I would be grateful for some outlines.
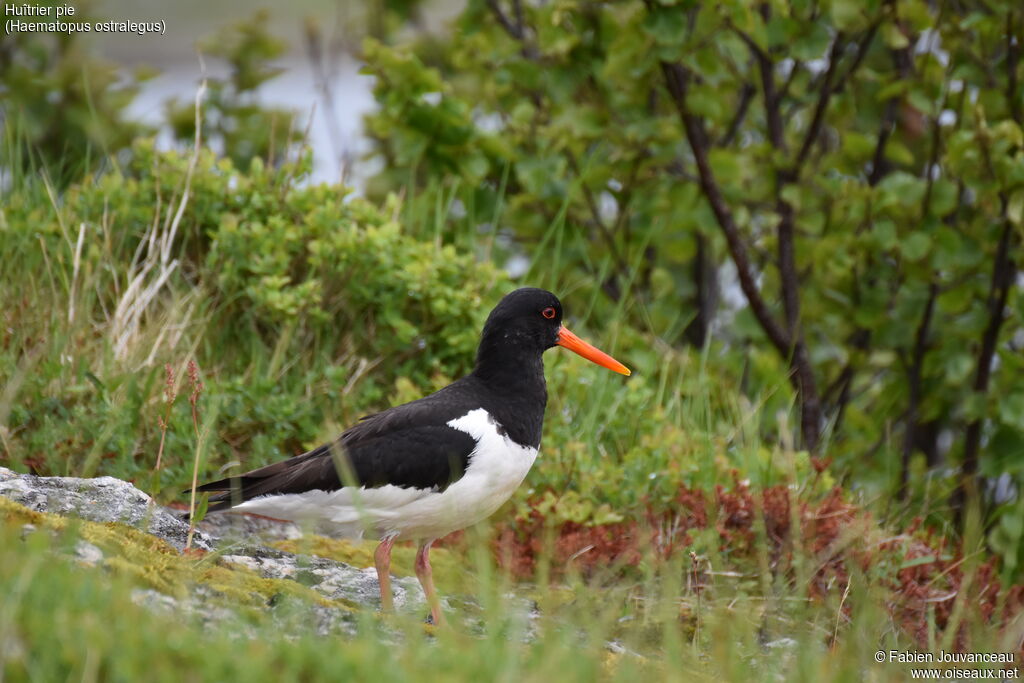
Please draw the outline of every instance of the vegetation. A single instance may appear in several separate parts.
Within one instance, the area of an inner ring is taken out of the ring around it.
[[[0,48],[0,80],[5,140],[8,148],[3,170],[31,171],[44,166],[58,186],[75,179],[104,162],[115,159],[138,136],[148,132],[146,127],[128,119],[125,109],[138,92],[139,83],[153,74],[143,69],[126,79],[115,64],[95,57],[84,43],[75,36],[18,33],[6,36]]]
[[[452,195],[487,218],[489,206],[502,205],[501,223],[483,225],[510,237],[510,250],[547,264],[542,238],[553,224],[562,232],[558,276],[574,275],[603,288],[602,315],[614,308],[632,326],[673,346],[709,344],[734,382],[751,398],[775,391],[786,376],[800,416],[798,435],[808,451],[836,458],[840,471],[857,470],[859,481],[902,496],[952,493],[957,513],[981,479],[1008,478],[1019,488],[1024,438],[1020,300],[1013,287],[1020,248],[1024,186],[1019,6],[1011,2],[932,6],[924,2],[725,2],[526,3],[469,1],[449,40],[387,46],[370,40],[364,52],[382,107],[369,121],[385,164],[374,187],[386,192],[413,181],[426,205]],[[984,501],[990,519],[1020,515],[989,494]],[[723,306],[724,290],[742,291],[743,307]],[[940,474],[951,465],[961,468],[959,480]]]
[[[170,555],[127,531],[39,519],[6,505],[0,532],[0,587],[15,599],[0,618],[0,671],[14,679],[254,676],[413,678],[435,669],[457,678],[627,678],[641,673],[718,680],[907,678],[906,669],[871,663],[880,648],[1019,651],[1022,631],[1024,396],[1020,347],[1024,312],[1017,279],[1024,203],[1019,7],[998,1],[952,9],[913,0],[873,3],[508,2],[470,0],[445,40],[395,41],[388,27],[417,14],[416,2],[383,6],[363,53],[380,108],[366,123],[385,164],[360,199],[347,188],[308,183],[311,152],[298,144],[297,113],[259,108],[253,96],[283,48],[259,17],[224,30],[209,45],[232,66],[226,82],[210,81],[198,103],[171,103],[167,114],[180,148],[160,151],[123,112],[135,85],[89,77],[101,66],[77,40],[19,39],[0,48],[3,118],[0,289],[0,465],[41,474],[118,475],[170,503],[191,480],[194,456],[201,476],[256,466],[314,447],[369,411],[417,397],[468,371],[482,318],[501,294],[520,283],[548,287],[562,296],[573,328],[635,369],[628,382],[553,350],[547,356],[550,400],[542,456],[526,483],[489,527],[447,541],[463,600],[454,629],[426,637],[409,614],[398,654],[366,614],[351,647],[327,648],[301,620],[243,610],[253,641],[148,614],[130,600],[133,587],[164,580],[163,591],[210,581],[203,559]],[[100,574],[47,560],[81,535],[126,558]],[[366,549],[311,538],[316,552],[357,562]],[[193,406],[181,398],[189,360],[197,364],[205,387]],[[226,605],[247,605],[227,569],[217,577]],[[540,617],[528,621],[507,595],[511,589],[537,602]],[[24,523],[53,525],[58,534],[19,538]],[[68,105],[38,118],[56,92]],[[301,595],[301,587],[260,586],[266,592]],[[528,264],[511,276],[501,264]]]

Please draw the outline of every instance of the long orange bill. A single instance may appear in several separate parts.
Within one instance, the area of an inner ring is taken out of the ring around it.
[[[559,331],[557,344],[570,350],[599,365],[621,374],[628,376],[632,373],[628,368],[607,354],[581,339],[562,325]]]

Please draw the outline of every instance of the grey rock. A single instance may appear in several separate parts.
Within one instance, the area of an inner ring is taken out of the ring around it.
[[[248,548],[234,554],[224,554],[220,562],[244,566],[266,578],[293,580],[314,590],[329,599],[347,601],[376,608],[380,606],[378,579],[373,568],[360,569],[344,563],[316,556],[300,555],[267,548]],[[408,606],[413,609],[426,609],[426,603],[419,584],[413,577],[392,577],[392,592],[396,609]]]
[[[302,536],[302,531],[296,524],[254,515],[240,513],[225,512],[208,514],[196,527],[218,541],[218,545],[225,543],[265,544],[273,541],[298,539]]]
[[[206,627],[218,626],[228,633],[240,637],[257,638],[257,631],[234,611],[214,601],[213,591],[198,587],[192,594],[180,598],[167,595],[153,589],[134,589],[131,594],[132,601],[152,612],[164,614],[178,620],[191,619]]]
[[[98,547],[84,540],[78,540],[75,546],[74,553],[76,559],[80,562],[88,566],[95,566],[102,562],[105,554]]]
[[[775,649],[791,649],[796,647],[800,644],[796,640],[787,637],[784,637],[765,643],[763,647],[770,650]]]
[[[261,545],[272,540],[297,538],[302,532],[296,525],[254,516],[216,513],[201,522],[192,541],[196,548],[221,552],[216,561],[225,566],[241,566],[268,578],[296,581],[327,598],[376,610],[380,605],[378,582],[374,568],[362,569],[325,558],[290,553]],[[0,494],[36,511],[75,516],[95,522],[123,522],[154,535],[182,550],[189,526],[171,511],[155,504],[150,497],[127,482],[110,477],[90,479],[25,475],[0,467]],[[195,584],[185,596],[166,595],[151,589],[133,591],[133,601],[151,610],[194,619],[205,625],[218,625],[242,637],[255,637],[255,630],[230,605],[230,600],[208,585]],[[265,608],[274,624],[286,633],[300,633],[304,628],[320,634],[355,634],[357,619],[351,610],[283,597],[270,600]],[[425,614],[428,610],[420,586],[413,577],[391,578],[395,607]],[[69,556],[81,565],[98,566],[104,562],[103,550],[80,539]],[[23,525],[23,536],[37,531],[32,524]]]
[[[164,508],[155,504],[150,497],[129,483],[112,477],[101,477],[89,479],[68,477],[42,477],[16,473],[0,466],[0,495],[36,511],[75,516],[94,522],[121,522],[145,531],[166,541],[180,551],[185,546],[189,525]],[[193,546],[203,550],[213,550],[213,540],[198,529],[193,538]]]
[[[163,613],[178,619],[183,617],[194,620],[206,627],[217,627],[237,637],[258,637],[258,632],[249,620],[240,617],[238,612],[228,607],[220,594],[209,586],[195,585],[184,598],[166,595],[152,589],[138,589],[132,592],[132,601],[155,612]],[[276,630],[296,638],[305,633],[312,632],[322,636],[333,635],[355,636],[357,629],[356,614],[346,609],[310,603],[300,599],[284,597],[275,597],[266,603],[265,610]],[[265,568],[263,575],[273,578],[292,578],[300,572],[291,566],[297,558],[283,552],[278,562],[262,563],[250,562],[249,555],[238,555],[220,559],[222,563]],[[339,573],[360,571],[339,563],[332,563],[340,566],[333,568]]]

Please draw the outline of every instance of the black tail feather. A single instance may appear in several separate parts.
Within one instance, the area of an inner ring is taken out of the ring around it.
[[[297,493],[312,489],[334,490],[341,486],[334,462],[330,445],[325,445],[304,454],[238,475],[206,483],[196,488],[197,492],[212,492],[207,511],[224,511],[253,498],[269,494]],[[191,493],[190,488],[183,493]]]

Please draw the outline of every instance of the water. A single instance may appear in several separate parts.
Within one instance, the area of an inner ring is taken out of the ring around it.
[[[358,74],[360,63],[346,56],[336,66],[335,73],[329,80],[334,116],[328,116],[328,107],[318,86],[310,63],[295,56],[275,63],[286,72],[264,84],[257,93],[259,101],[265,106],[290,108],[300,112],[303,127],[312,115],[309,127],[309,143],[315,152],[311,182],[338,182],[346,173],[348,183],[359,189],[371,169],[360,161],[370,150],[369,142],[363,135],[362,117],[373,109],[375,104],[372,94],[373,78]],[[164,125],[166,104],[172,97],[192,103],[203,75],[199,59],[188,61],[181,60],[159,65],[160,75],[144,84],[139,95],[129,108],[129,116],[155,126]],[[207,78],[225,77],[228,72],[222,63],[206,60]],[[165,148],[173,144],[170,132],[164,126],[157,138],[158,146]]]
[[[155,69],[160,75],[143,83],[141,92],[129,109],[129,115],[156,127],[164,125],[166,102],[173,97],[191,104],[204,72],[196,46],[225,27],[247,20],[262,8],[267,11],[266,31],[286,44],[287,53],[270,64],[283,70],[282,74],[264,84],[256,94],[260,103],[269,107],[281,107],[298,111],[304,128],[311,115],[308,140],[314,151],[313,182],[337,182],[344,173],[357,190],[370,171],[357,163],[371,148],[363,134],[362,117],[373,109],[372,78],[358,74],[360,63],[352,56],[360,45],[369,5],[348,0],[297,0],[265,6],[246,0],[231,3],[220,0],[182,0],[171,4],[154,0],[95,0],[88,11],[93,20],[102,19],[167,22],[164,35],[94,34],[87,38],[96,53],[124,68],[126,76],[140,66]],[[314,70],[307,56],[304,24],[314,21],[325,45],[331,45],[325,60],[333,103],[328,107],[317,85]],[[207,55],[204,60],[208,78],[225,78],[229,69],[223,61]],[[166,149],[172,143],[169,131],[164,127],[158,136],[158,145]]]

